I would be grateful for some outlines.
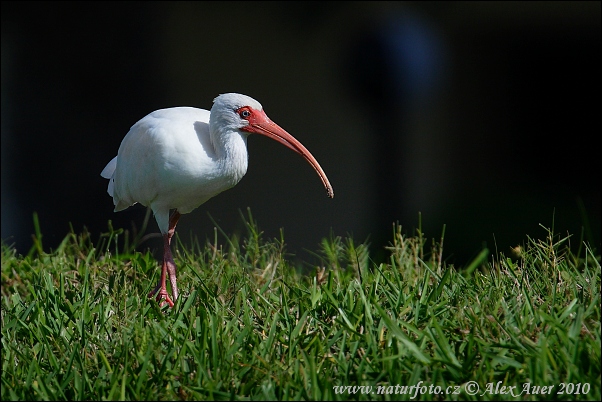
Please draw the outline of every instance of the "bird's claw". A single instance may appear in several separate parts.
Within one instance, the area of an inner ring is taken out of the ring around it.
[[[164,307],[165,303],[169,303],[169,307],[174,307],[174,303],[169,296],[166,289],[159,286],[156,288],[148,294],[148,298],[153,298],[156,293],[156,298],[155,298],[158,303],[160,308]]]

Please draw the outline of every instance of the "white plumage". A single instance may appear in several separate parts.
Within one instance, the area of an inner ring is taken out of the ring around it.
[[[109,179],[108,192],[113,198],[116,211],[122,211],[137,202],[152,209],[163,236],[165,245],[161,281],[149,297],[154,296],[158,291],[157,300],[163,299],[173,306],[165,287],[165,275],[168,270],[175,301],[178,295],[175,270],[170,248],[170,242],[180,215],[190,212],[214,196],[236,185],[246,173],[248,165],[247,138],[250,133],[262,134],[276,140],[300,154],[312,165],[321,178],[329,196],[333,197],[332,188],[325,174],[316,160],[302,144],[268,118],[259,102],[245,95],[230,93],[217,96],[210,111],[189,107],[179,107],[157,110],[147,115],[132,126],[120,145],[117,156],[108,163],[101,173],[102,177]],[[175,210],[171,216],[169,210]]]

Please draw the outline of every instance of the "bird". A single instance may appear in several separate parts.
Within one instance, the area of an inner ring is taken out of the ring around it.
[[[334,197],[333,189],[325,173],[315,158],[299,141],[269,118],[258,101],[246,95],[235,93],[224,93],[214,98],[211,110],[185,106],[161,109],[151,112],[133,125],[123,139],[119,147],[117,155],[105,166],[100,175],[109,180],[107,192],[113,198],[114,212],[122,211],[137,203],[151,208],[163,238],[163,256],[160,279],[157,285],[148,295],[149,300],[155,297],[161,308],[167,303],[172,308],[178,297],[176,267],[171,250],[171,241],[181,215],[190,213],[211,198],[236,185],[247,172],[248,164],[247,137],[251,134],[259,134],[275,140],[299,154],[316,170],[330,198]],[[166,277],[170,280],[173,300],[166,289]]]

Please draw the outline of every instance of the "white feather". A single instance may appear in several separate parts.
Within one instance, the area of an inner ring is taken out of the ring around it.
[[[109,179],[108,192],[113,198],[116,212],[122,210],[136,203],[151,207],[162,233],[168,233],[170,209],[176,209],[183,214],[190,212],[214,196],[238,183],[247,171],[248,161],[246,142],[248,133],[238,130],[248,123],[234,112],[242,106],[249,106],[262,111],[261,104],[248,96],[237,94],[224,94],[216,98],[211,111],[189,107],[178,107],[153,111],[133,125],[122,141],[117,156],[110,161],[100,175]]]

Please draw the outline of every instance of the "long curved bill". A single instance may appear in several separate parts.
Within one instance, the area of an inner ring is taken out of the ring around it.
[[[304,157],[313,167],[320,177],[327,192],[328,197],[334,198],[334,194],[333,189],[325,173],[313,155],[306,149],[304,145],[275,123],[269,119],[264,111],[255,111],[260,114],[259,118],[252,119],[244,129],[245,131],[260,134],[268,137],[279,142]]]

